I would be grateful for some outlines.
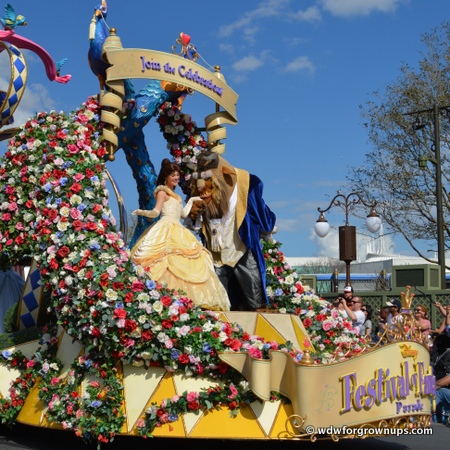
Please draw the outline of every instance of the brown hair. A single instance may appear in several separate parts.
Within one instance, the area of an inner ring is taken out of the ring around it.
[[[427,315],[428,311],[428,309],[425,305],[421,304],[419,304],[415,307],[417,308],[415,309],[420,308],[424,314],[425,315]]]
[[[180,167],[178,164],[174,163],[167,158],[164,158],[161,163],[161,167],[156,183],[157,186],[166,184],[165,183],[166,179],[171,173],[176,172],[180,173]]]

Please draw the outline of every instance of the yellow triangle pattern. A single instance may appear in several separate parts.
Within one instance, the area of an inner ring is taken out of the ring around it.
[[[263,336],[265,341],[268,342],[275,341],[281,344],[286,342],[286,339],[276,330],[273,327],[263,315],[259,314],[257,318],[256,328],[254,333],[259,336]]]
[[[30,392],[26,399],[24,404],[17,418],[17,421],[25,424],[37,426],[41,425],[42,416],[43,414],[44,406],[43,402],[39,400],[39,382],[36,382],[34,386],[30,390]]]
[[[148,400],[157,388],[162,378],[166,372],[165,368],[153,367],[151,371],[143,367],[136,367],[129,365],[124,365],[123,370],[124,376],[123,380],[124,388],[124,396],[126,400],[125,407],[127,427],[131,430],[134,426],[136,422],[145,411]]]
[[[230,412],[227,408],[223,407],[212,412],[206,412],[203,417],[189,435],[189,437],[202,438],[208,438],[257,439],[261,439],[266,437],[264,432],[255,417],[251,409],[246,405],[244,405],[237,416],[230,418]]]

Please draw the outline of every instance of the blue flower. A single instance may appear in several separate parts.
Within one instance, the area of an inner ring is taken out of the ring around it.
[[[174,360],[178,360],[179,356],[180,356],[180,352],[176,349],[173,349],[171,353],[171,358]]]
[[[206,353],[210,353],[211,349],[211,347],[209,343],[208,342],[204,342],[202,346],[202,351]]]
[[[102,404],[103,403],[99,400],[94,400],[90,405],[90,407],[95,408],[97,408],[101,406]]]
[[[97,243],[93,243],[91,244],[90,245],[90,249],[93,250],[100,250],[101,246]]]
[[[3,350],[2,352],[2,356],[6,359],[10,358],[12,354],[12,352],[8,350]]]
[[[116,302],[116,308],[124,308],[124,303],[122,302]]]
[[[60,178],[60,184],[61,186],[65,186],[67,183],[68,179],[67,177],[64,177]]]
[[[145,284],[148,289],[152,290],[156,288],[156,283],[152,280],[147,280]]]
[[[47,193],[52,191],[52,187],[51,183],[46,183],[43,187],[44,191],[47,192]]]
[[[78,210],[82,212],[83,211],[86,209],[86,205],[82,203],[83,204],[80,204],[77,208]]]
[[[168,421],[171,422],[176,422],[178,419],[178,415],[176,414],[169,414],[168,417]]]
[[[92,361],[90,359],[86,359],[84,363],[87,368],[90,368],[92,364]]]
[[[277,296],[281,296],[283,293],[282,289],[278,288],[277,288],[275,292],[275,293]]]
[[[97,175],[93,175],[95,176],[90,177],[90,181],[93,182],[98,182],[99,180],[98,176]]]

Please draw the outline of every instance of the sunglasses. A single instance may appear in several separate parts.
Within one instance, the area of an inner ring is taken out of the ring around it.
[[[364,308],[363,308],[360,309],[364,312],[368,310]]]

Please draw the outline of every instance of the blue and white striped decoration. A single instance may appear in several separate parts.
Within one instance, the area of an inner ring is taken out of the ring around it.
[[[19,303],[18,316],[18,326],[19,330],[32,328],[37,326],[39,313],[42,306],[42,287],[39,283],[40,277],[40,273],[34,260],[32,260],[30,270],[26,281],[21,299]]]
[[[16,47],[6,42],[0,42],[0,43],[7,51],[10,57],[11,69],[11,79],[9,85],[8,92],[2,95],[1,114],[0,128],[13,122],[12,116],[20,101],[25,90],[27,78],[27,67],[26,62],[20,50]]]

